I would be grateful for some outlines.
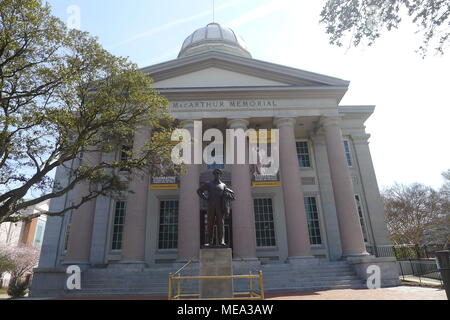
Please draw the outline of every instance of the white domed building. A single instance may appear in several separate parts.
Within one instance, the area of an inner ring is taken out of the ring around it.
[[[279,130],[277,135],[269,136],[268,143],[279,145],[279,172],[270,176],[260,174],[257,165],[220,163],[188,165],[186,173],[179,176],[147,177],[132,182],[129,187],[133,192],[119,199],[100,197],[70,215],[48,218],[39,266],[34,275],[32,290],[33,296],[84,295],[130,294],[167,294],[167,274],[174,272],[186,262],[191,261],[191,270],[198,270],[199,253],[205,238],[205,205],[195,193],[199,186],[210,179],[212,168],[221,168],[224,172],[223,180],[237,193],[232,205],[232,215],[226,221],[226,239],[232,248],[235,273],[246,273],[255,269],[263,270],[266,290],[347,287],[364,287],[367,266],[377,264],[382,270],[381,286],[396,285],[399,281],[395,258],[375,256],[390,247],[382,204],[369,148],[369,136],[364,124],[374,111],[374,106],[360,105],[346,106],[339,103],[349,88],[349,81],[254,59],[242,38],[232,30],[217,23],[210,23],[189,35],[182,44],[178,58],[141,69],[154,79],[154,87],[169,100],[171,113],[184,127],[193,133],[196,120],[203,126],[200,135],[210,128],[219,129],[224,135],[227,129]],[[65,267],[78,264],[83,269],[81,290],[67,290]],[[133,148],[137,148],[152,133],[147,127],[137,131]],[[49,205],[57,211],[70,203],[69,199],[53,199]],[[56,174],[61,183],[67,183],[64,167],[60,167]],[[104,154],[105,160],[121,156],[119,150],[113,154]],[[75,189],[68,197],[76,197],[79,190]]]

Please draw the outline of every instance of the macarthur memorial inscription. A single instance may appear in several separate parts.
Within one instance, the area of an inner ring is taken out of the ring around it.
[[[217,100],[215,101],[196,101],[174,102],[171,103],[171,109],[175,110],[192,109],[229,109],[252,108],[271,108],[279,106],[277,100]]]

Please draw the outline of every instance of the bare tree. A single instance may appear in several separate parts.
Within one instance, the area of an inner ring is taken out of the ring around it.
[[[442,192],[436,191],[430,187],[416,183],[411,185],[406,185],[396,184],[382,192],[388,229],[392,240],[395,244],[408,244],[423,245],[431,242],[441,244],[447,243],[450,231],[448,221],[450,214],[448,210],[449,206],[449,202]]]

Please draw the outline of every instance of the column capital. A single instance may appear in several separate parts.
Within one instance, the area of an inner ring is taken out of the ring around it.
[[[274,122],[278,129],[279,128],[286,126],[289,126],[294,127],[296,123],[296,118],[290,118],[284,117],[286,118],[276,118]]]
[[[309,137],[312,142],[317,145],[324,145],[326,144],[325,137],[324,135],[312,134],[311,133]]]
[[[321,117],[319,122],[319,126],[321,127],[325,127],[333,125],[335,125],[339,126],[341,121],[341,117],[337,116],[329,116],[325,117]]]
[[[362,134],[351,134],[350,136],[353,142],[356,143],[368,143],[368,139],[372,136],[369,134],[364,133]]]
[[[249,125],[249,120],[241,118],[242,119],[229,119],[227,122],[227,126],[231,129],[247,129]]]
[[[187,120],[182,120],[180,123],[181,126],[185,129],[193,129],[194,127],[195,120],[196,121],[202,121],[198,119],[189,119]]]

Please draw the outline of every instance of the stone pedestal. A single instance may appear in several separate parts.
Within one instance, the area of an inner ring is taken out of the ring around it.
[[[213,248],[209,249],[200,249],[200,276],[228,276],[233,274],[232,261],[232,250],[229,248]],[[233,298],[233,279],[200,279],[200,298],[206,299],[207,298]]]
[[[364,280],[367,280],[371,274],[368,271],[370,266],[378,266],[380,269],[380,277],[381,275],[380,283],[382,288],[396,286],[400,285],[398,265],[397,260],[393,257],[378,257],[363,255],[359,257],[349,257],[346,259],[349,263],[354,269],[359,277]]]

